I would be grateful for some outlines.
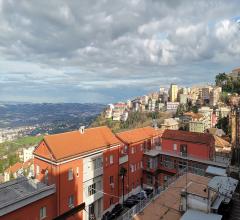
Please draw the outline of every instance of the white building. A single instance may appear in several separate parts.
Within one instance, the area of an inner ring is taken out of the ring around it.
[[[150,112],[154,112],[156,108],[156,99],[151,98],[151,99],[148,100],[148,109]]]
[[[180,103],[178,102],[167,102],[167,108],[166,106],[167,110],[167,111],[174,112],[176,112],[178,107]]]
[[[120,121],[121,116],[121,112],[118,110],[114,110],[113,113],[112,120],[115,121]]]
[[[26,161],[33,158],[33,154],[32,154],[35,148],[33,145],[32,147],[26,148],[23,149],[23,162],[27,162]]]
[[[212,121],[213,109],[212,109],[209,107],[203,106],[205,107],[201,107],[198,111],[200,114],[204,115],[207,121],[207,125],[206,129],[209,128],[213,127],[212,126]]]
[[[125,122],[126,120],[127,122],[128,116],[128,112],[126,111],[125,110],[121,116],[121,121]]]
[[[167,118],[169,119],[164,119],[164,121],[162,125],[161,123],[161,128],[163,129],[178,130],[179,128],[179,124],[178,120],[177,120],[173,118]]]

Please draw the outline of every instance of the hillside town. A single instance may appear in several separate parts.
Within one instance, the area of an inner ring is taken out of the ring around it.
[[[87,128],[80,126],[78,130],[57,134],[45,135],[38,145],[23,149],[19,149],[18,156],[21,161],[16,163],[5,170],[3,174],[3,182],[0,186],[0,219],[15,219],[19,216],[29,215],[29,219],[70,219],[95,220],[99,219],[106,220],[115,219],[119,220],[130,219],[179,219],[183,220],[194,219],[236,219],[240,218],[239,180],[240,176],[240,127],[240,96],[234,93],[227,93],[224,100],[223,96],[224,92],[219,84],[187,88],[180,88],[175,84],[171,84],[169,90],[161,89],[156,92],[125,102],[110,104],[104,112],[104,116],[109,120],[127,121],[129,112],[151,112],[168,111],[172,113],[172,117],[164,119],[162,123],[158,124],[153,121],[152,126],[130,129],[114,133],[106,126]],[[232,77],[237,72],[240,77],[240,69],[232,71],[227,77]]]

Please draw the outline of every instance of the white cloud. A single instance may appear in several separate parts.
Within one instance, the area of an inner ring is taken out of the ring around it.
[[[239,25],[230,18],[239,16],[238,1],[234,0],[230,2],[223,1],[192,1],[188,0],[178,1],[153,1],[141,0],[125,1],[121,0],[117,1],[100,0],[96,2],[91,0],[66,2],[62,0],[54,1],[38,1],[30,2],[26,0],[16,1],[0,1],[0,56],[1,74],[8,90],[19,82],[18,86],[24,86],[24,82],[32,84],[36,90],[45,85],[44,89],[51,91],[51,85],[67,92],[70,86],[79,89],[96,89],[93,95],[103,89],[112,90],[133,84],[143,90],[150,87],[151,82],[155,86],[173,81],[190,84],[203,79],[212,80],[214,73],[231,69],[239,65],[240,55],[240,39]],[[117,98],[119,94],[112,94]],[[24,93],[22,97],[28,97]],[[191,73],[191,78],[187,77]]]

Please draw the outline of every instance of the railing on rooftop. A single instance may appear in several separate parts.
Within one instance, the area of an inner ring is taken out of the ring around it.
[[[205,175],[205,170],[189,166],[187,166],[181,170],[175,175],[168,179],[164,184],[164,186],[161,186],[154,190],[153,193],[148,196],[149,197],[143,200],[142,201],[141,199],[139,203],[117,218],[116,220],[131,220],[137,214],[142,212],[144,208],[154,200],[160,196],[162,192],[166,189],[180,177],[187,173],[191,173],[203,176]]]

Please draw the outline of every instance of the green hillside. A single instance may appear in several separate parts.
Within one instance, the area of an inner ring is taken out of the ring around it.
[[[111,119],[107,119],[104,117],[104,113],[101,113],[91,125],[91,127],[94,127],[101,126],[105,125],[112,129],[114,133],[130,129],[148,126],[153,124],[153,120],[155,120],[159,126],[162,123],[165,118],[171,117],[171,113],[161,112],[146,113],[144,112],[130,112],[128,118],[126,122],[114,121]]]
[[[28,137],[23,137],[16,140],[12,141],[5,142],[0,144],[0,173],[1,173],[8,167],[19,161],[19,159],[16,153],[18,149],[22,148],[26,148],[31,146],[36,145],[41,141],[43,137],[41,136],[26,136]],[[3,157],[7,155],[7,158]]]

